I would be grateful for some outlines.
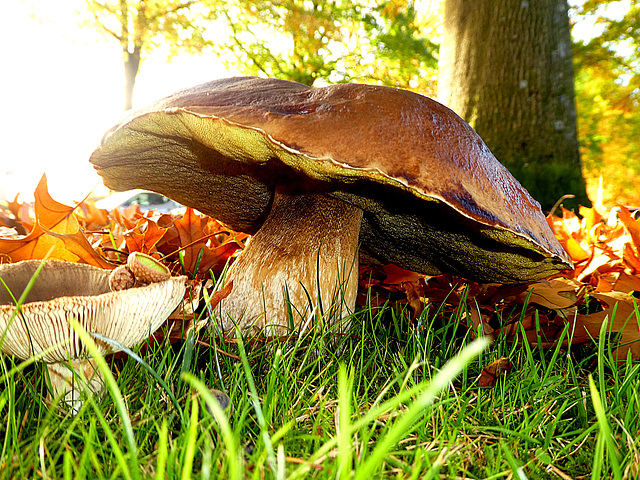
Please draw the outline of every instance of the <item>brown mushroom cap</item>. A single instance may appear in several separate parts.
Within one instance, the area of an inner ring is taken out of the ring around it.
[[[360,239],[364,251],[378,260],[427,274],[450,272],[477,281],[516,283],[542,278],[571,267],[571,261],[551,232],[538,204],[494,157],[472,128],[449,109],[424,96],[393,88],[352,84],[315,88],[278,79],[232,78],[212,82],[178,92],[134,114],[110,131],[90,158],[108,187],[119,190],[139,188],[154,190],[218,218],[232,228],[254,234],[267,217],[276,187],[290,194],[317,192],[340,199],[364,210]]]
[[[46,262],[19,313],[9,322],[16,308],[11,296],[4,287],[0,287],[0,338],[5,337],[0,346],[2,352],[24,359],[46,352],[42,357],[43,361],[52,363],[87,357],[88,352],[66,319],[73,316],[89,333],[97,333],[128,347],[137,345],[147,338],[162,324],[183,298],[186,286],[186,277],[176,277],[160,283],[153,283],[148,286],[115,292],[109,290],[109,271],[90,266],[50,260]],[[39,259],[12,264],[0,265],[0,276],[14,295],[19,296],[40,264]],[[105,354],[119,351],[111,345],[96,340],[101,353]]]

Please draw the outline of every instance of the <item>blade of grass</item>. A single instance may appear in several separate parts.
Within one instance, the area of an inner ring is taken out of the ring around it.
[[[607,314],[601,325],[598,340],[598,353],[597,357],[598,361],[598,378],[600,391],[604,394],[606,393],[606,379],[604,370],[606,349],[605,340],[610,337],[610,332],[607,336],[608,331],[609,317]],[[607,401],[606,396],[601,398],[602,406],[605,411],[607,408]],[[614,316],[617,303],[614,307]]]
[[[424,391],[420,395],[397,420],[384,437],[378,441],[376,446],[369,456],[359,467],[355,476],[355,480],[362,480],[372,478],[376,469],[378,469],[382,461],[400,439],[410,431],[418,418],[425,414],[425,410],[433,404],[439,394],[461,373],[464,368],[487,348],[489,344],[489,340],[483,337],[472,342],[447,363],[442,368],[425,387]],[[357,430],[353,429],[351,434]]]
[[[505,460],[511,469],[513,474],[516,479],[521,480],[527,480],[527,477],[522,467],[516,459],[510,449],[506,446],[505,442],[500,442],[501,449],[505,456]]]
[[[182,421],[184,422],[184,413],[180,405],[172,391],[156,371],[132,350],[116,341],[97,333],[90,333],[91,336],[116,348],[124,352],[147,370],[159,384],[167,395],[180,415]]]
[[[265,448],[267,453],[269,466],[275,477],[280,480],[278,476],[277,463],[275,454],[271,440],[268,431],[268,426],[266,423],[255,384],[248,361],[241,332],[236,326],[236,337],[238,340],[238,345],[240,356],[250,393],[251,402],[254,408],[259,425],[261,429],[261,435],[265,444]]]
[[[189,425],[186,438],[186,447],[182,463],[182,471],[181,480],[190,480],[192,475],[192,471],[197,439],[198,415],[198,403],[195,398],[192,398],[191,413],[189,421]]]
[[[185,381],[200,394],[216,422],[220,430],[224,443],[229,466],[229,471],[226,477],[229,480],[240,480],[242,477],[242,460],[239,447],[230,425],[226,414],[221,408],[218,402],[204,383],[192,374],[184,372],[183,377]]]
[[[133,478],[140,479],[140,473],[136,442],[130,419],[125,402],[115,379],[104,358],[101,354],[91,336],[75,318],[69,317],[68,320],[74,330],[91,355],[102,375],[107,389],[113,400],[124,429],[125,436],[128,444]]]
[[[338,436],[338,472],[336,477],[346,480],[351,478],[351,473],[353,460],[352,447],[352,433],[350,429],[351,407],[351,402],[350,400],[353,389],[353,378],[352,373],[347,374],[345,366],[341,364],[339,369],[338,380],[338,396],[339,416],[337,438]]]
[[[168,441],[168,428],[167,419],[163,418],[161,427],[158,436],[159,436],[158,440],[156,468],[156,478],[161,479],[165,479],[165,472],[167,459]]]
[[[112,451],[118,462],[117,465],[121,469],[124,476],[128,479],[132,479],[133,477],[126,460],[125,455],[120,447],[119,443],[110,427],[99,406],[92,395],[88,395],[87,400],[92,408],[95,416],[98,420],[102,427],[109,443],[112,449]],[[96,463],[94,460],[92,463]]]
[[[615,443],[602,399],[591,374],[588,379],[591,396],[600,432],[603,438],[604,448],[606,449],[610,462],[611,469],[613,470],[613,478],[616,480],[622,480],[622,472],[620,466],[617,448]]]

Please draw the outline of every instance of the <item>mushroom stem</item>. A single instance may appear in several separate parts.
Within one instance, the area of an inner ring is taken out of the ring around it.
[[[51,385],[51,390],[50,394],[52,399],[60,398],[63,403],[70,407],[74,414],[77,414],[83,403],[83,398],[88,394],[100,394],[104,387],[104,381],[100,372],[93,359],[89,358],[73,360],[67,363],[48,363],[47,368]]]
[[[233,281],[232,293],[219,303],[218,312],[223,331],[233,329],[235,323],[245,332],[281,335],[293,329],[301,332],[310,316],[314,315],[329,326],[354,312],[357,290],[358,268],[358,240],[363,210],[325,195],[291,195],[277,190],[269,216],[246,248],[230,268],[225,281]]]

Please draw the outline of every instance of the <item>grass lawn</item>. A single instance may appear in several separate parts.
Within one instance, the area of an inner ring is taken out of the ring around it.
[[[206,479],[267,478],[414,479],[431,478],[598,479],[638,478],[640,457],[640,363],[616,364],[604,335],[598,344],[545,351],[499,339],[483,350],[460,320],[465,312],[458,312],[451,318],[428,308],[418,320],[411,321],[408,312],[388,307],[357,311],[347,334],[337,335],[317,331],[302,338],[266,342],[214,339],[221,353],[190,338],[186,341],[135,350],[145,364],[123,353],[106,359],[116,378],[102,398],[89,398],[76,416],[47,403],[44,368],[4,357],[0,380],[0,477],[61,479],[154,478]],[[509,357],[514,368],[493,387],[480,387],[477,379],[484,366],[501,357]],[[233,410],[221,411],[209,389],[225,390],[233,404]]]

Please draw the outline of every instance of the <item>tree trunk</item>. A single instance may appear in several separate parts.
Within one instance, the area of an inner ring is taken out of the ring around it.
[[[564,194],[574,194],[576,199],[565,202],[565,206],[590,205],[581,169],[577,135],[571,43],[567,0],[445,0],[444,39],[440,53],[439,100],[454,110],[473,126],[496,156],[547,210]]]
[[[133,94],[135,85],[136,77],[139,71],[141,52],[141,47],[136,45],[131,53],[127,50],[124,51],[124,62],[125,84],[125,94],[124,109],[125,111],[131,109],[133,104]]]

